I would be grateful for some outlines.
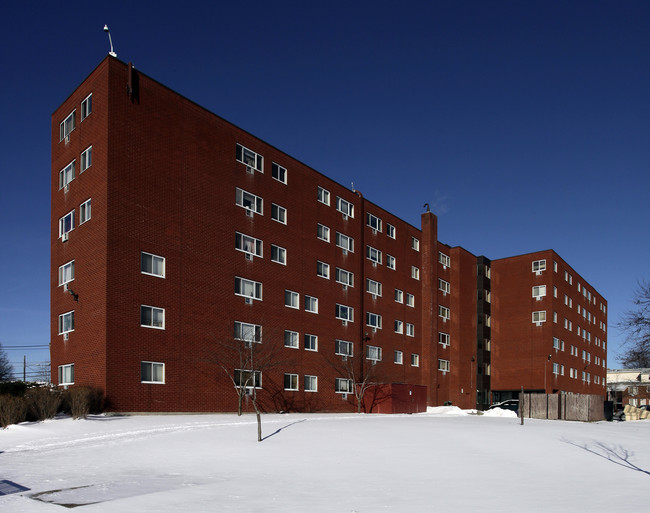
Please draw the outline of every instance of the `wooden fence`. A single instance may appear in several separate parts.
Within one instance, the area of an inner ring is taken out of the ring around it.
[[[598,395],[576,394],[543,394],[519,393],[520,415],[529,418],[561,420],[584,421],[588,422],[605,420],[604,409],[605,397]]]

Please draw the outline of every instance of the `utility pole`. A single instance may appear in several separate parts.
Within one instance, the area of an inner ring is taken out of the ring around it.
[[[24,355],[23,366],[23,382],[26,382],[26,355]]]

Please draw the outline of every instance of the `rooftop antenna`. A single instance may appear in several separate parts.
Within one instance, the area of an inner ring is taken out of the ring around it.
[[[105,23],[104,30],[108,35],[110,46],[110,50],[109,55],[113,57],[117,57],[117,54],[114,52],[112,40],[108,26]]]

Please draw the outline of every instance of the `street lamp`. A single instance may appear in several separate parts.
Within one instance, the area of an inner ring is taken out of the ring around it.
[[[545,364],[544,383],[544,392],[546,395],[547,391],[547,363],[552,359],[552,355],[550,354],[549,353],[547,360],[545,360]]]

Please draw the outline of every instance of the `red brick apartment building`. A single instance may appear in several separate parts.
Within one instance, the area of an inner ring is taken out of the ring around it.
[[[238,405],[233,383],[241,379],[241,368],[223,369],[222,348],[239,337],[276,349],[276,364],[255,378],[257,394],[264,410],[347,411],[355,407],[352,376],[341,371],[341,362],[373,379],[394,400],[418,396],[420,404],[486,408],[495,398],[521,388],[554,391],[604,393],[606,322],[605,301],[552,251],[494,261],[437,241],[437,217],[429,211],[422,214],[420,228],[412,226],[368,200],[174,92],[125,63],[107,56],[52,115],[51,357],[53,382],[61,386],[94,385],[105,391],[110,409],[117,411],[234,411]],[[548,292],[539,302],[533,295],[541,284]],[[545,310],[546,322],[530,317]],[[562,302],[569,296],[577,311]],[[549,264],[538,274],[541,259]],[[566,269],[574,282],[563,280]]]

